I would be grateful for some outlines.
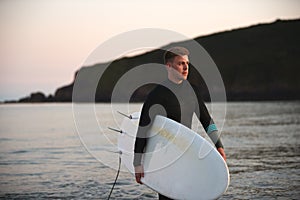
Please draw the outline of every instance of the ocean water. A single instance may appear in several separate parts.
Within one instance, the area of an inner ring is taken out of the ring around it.
[[[0,109],[0,198],[11,199],[38,199],[51,198],[60,199],[64,198],[73,199],[107,199],[116,175],[118,164],[118,157],[116,145],[117,132],[109,131],[108,127],[118,128],[122,117],[116,113],[116,109],[127,113],[140,110],[141,104],[126,105],[122,104],[114,106],[107,104],[77,104],[73,106],[69,104],[1,104]],[[227,192],[219,199],[300,199],[300,102],[239,102],[226,104],[226,116],[224,125],[222,129],[222,138],[227,156],[227,162],[230,170],[231,182]],[[134,178],[123,167],[110,199],[157,199],[157,194],[143,185],[136,184]],[[220,116],[214,115],[215,121],[221,122]],[[223,108],[225,104],[220,103],[217,107]],[[197,127],[196,121],[193,126]]]

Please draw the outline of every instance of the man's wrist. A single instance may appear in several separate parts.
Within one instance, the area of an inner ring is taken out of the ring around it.
[[[135,153],[134,156],[133,165],[134,167],[142,165],[142,161],[141,163],[142,157],[142,153]]]
[[[215,144],[215,145],[217,149],[221,148],[224,149],[223,145],[220,138],[219,138]]]

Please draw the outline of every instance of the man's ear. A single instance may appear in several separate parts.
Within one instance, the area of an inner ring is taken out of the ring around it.
[[[168,62],[164,65],[166,65],[166,68],[170,68],[171,66],[170,62]]]
[[[165,68],[168,72],[169,71],[171,67],[172,66],[168,63],[165,64]]]
[[[168,72],[169,67],[166,63],[165,66],[165,68]]]

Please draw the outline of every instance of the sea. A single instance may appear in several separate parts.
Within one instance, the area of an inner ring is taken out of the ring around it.
[[[114,184],[119,163],[119,156],[117,146],[117,138],[119,133],[108,128],[119,129],[121,121],[123,117],[119,112],[126,114],[140,111],[142,104],[101,104],[43,103],[45,104],[0,104],[0,199],[107,199]],[[225,149],[230,175],[230,184],[225,194],[219,199],[300,199],[300,101],[277,101],[275,102],[234,102],[206,104],[210,111],[214,111],[213,116],[222,134],[222,139]],[[137,184],[131,174],[122,166],[110,199],[158,199],[157,193],[143,185]],[[193,121],[193,126],[200,134],[205,136],[203,129],[195,117]],[[218,116],[218,111],[223,113]]]

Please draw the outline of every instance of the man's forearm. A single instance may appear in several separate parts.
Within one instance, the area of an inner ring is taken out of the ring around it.
[[[134,148],[134,157],[133,164],[134,166],[138,166],[141,165],[142,159],[142,155],[144,151],[144,149],[146,145],[146,138],[142,137],[138,137],[137,135]]]
[[[133,163],[134,167],[142,165],[141,161],[142,163],[142,153],[134,153],[134,159]]]
[[[224,148],[222,142],[221,143],[220,133],[217,129],[215,124],[211,124],[207,127],[206,131],[208,135],[212,141],[215,145],[217,149],[220,148]]]

